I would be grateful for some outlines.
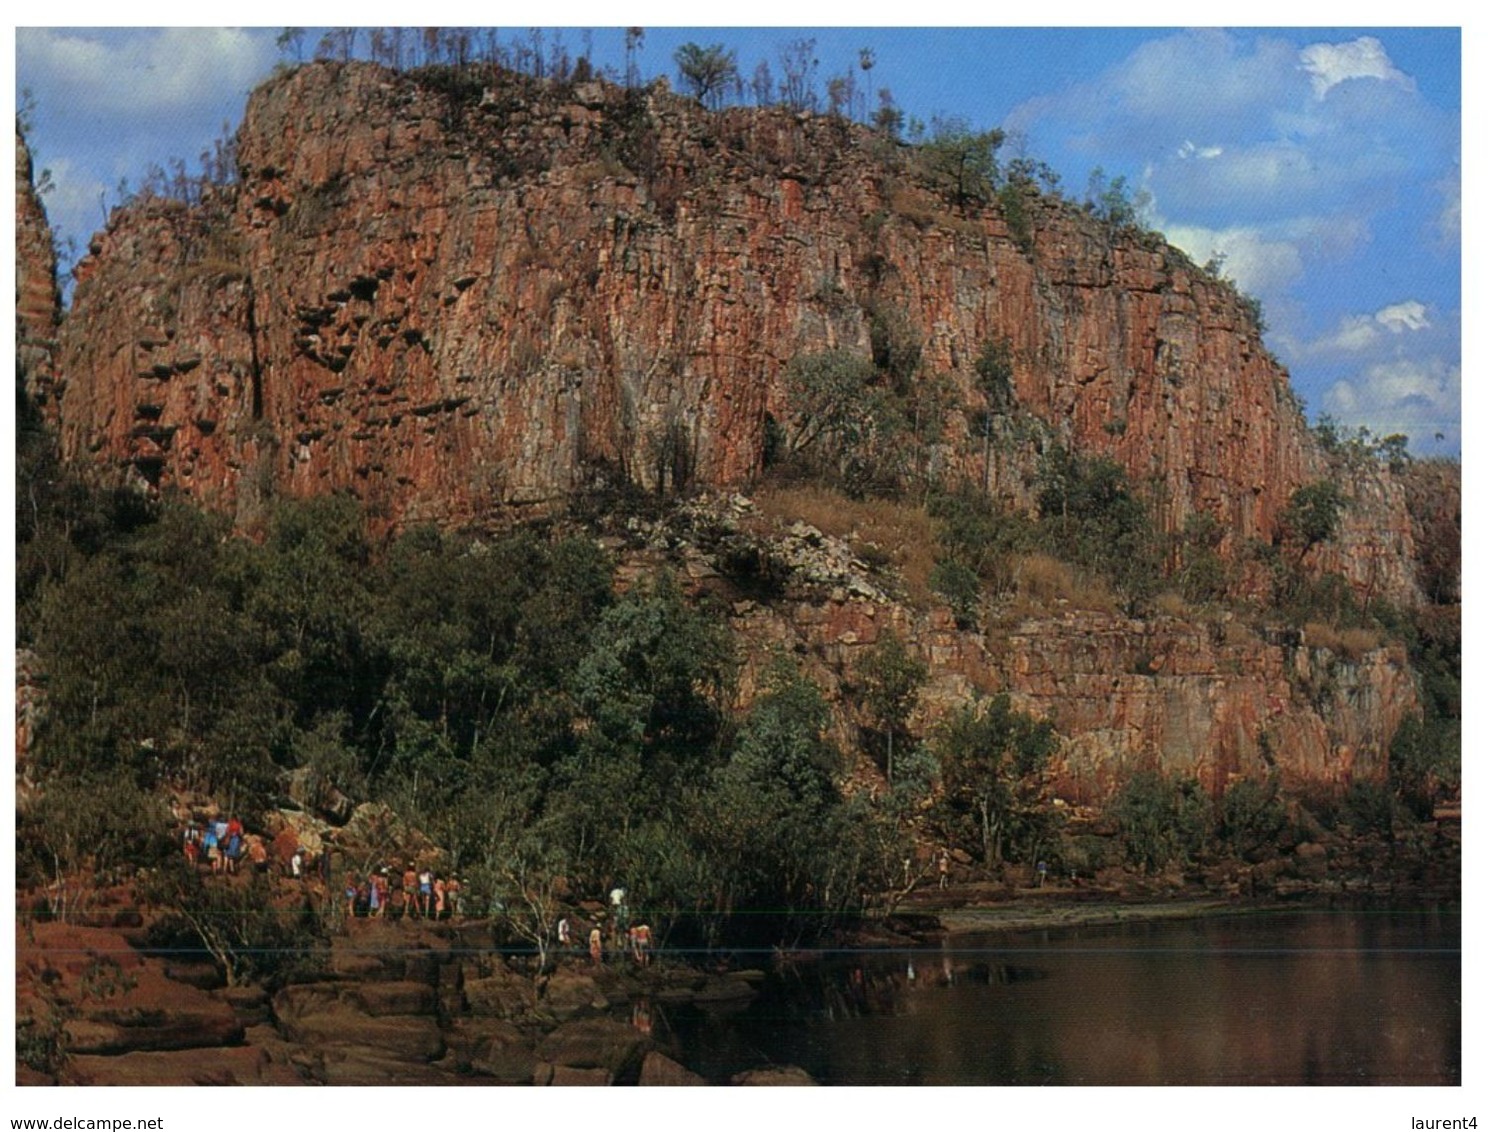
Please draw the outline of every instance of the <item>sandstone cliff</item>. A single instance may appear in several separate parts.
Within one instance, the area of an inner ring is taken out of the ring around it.
[[[56,420],[53,355],[60,313],[56,257],[45,209],[34,186],[33,162],[29,149],[18,130],[16,138],[16,338],[18,370],[25,375],[25,391],[53,424]]]
[[[1026,502],[1038,445],[1051,437],[1118,460],[1153,496],[1163,528],[1176,531],[1196,511],[1216,517],[1234,557],[1254,538],[1269,542],[1292,491],[1328,473],[1280,369],[1236,294],[1155,238],[1113,234],[1077,208],[1032,200],[1029,233],[1016,241],[997,205],[963,210],[919,183],[882,141],[837,119],[738,109],[712,114],[661,89],[542,85],[511,74],[414,78],[367,64],[314,64],[269,82],[252,94],[239,136],[240,182],[196,207],[151,200],[117,213],[91,244],[62,336],[64,452],[249,517],[265,493],[355,492],[391,524],[427,519],[451,525],[561,499],[603,468],[648,486],[741,484],[761,471],[768,419],[783,412],[782,368],[797,353],[839,346],[869,354],[869,309],[897,311],[923,340],[921,372],[947,375],[961,396],[944,435],[947,472],[980,481],[982,446],[967,439],[983,400],[972,388],[972,361],[991,337],[1012,342],[1016,407],[1040,428],[997,445],[988,475],[999,495]],[[1314,553],[1317,568],[1342,571],[1360,592],[1416,599],[1403,488],[1373,470],[1357,477],[1339,538]]]
[[[1404,646],[1364,634],[1351,641],[1316,625],[1306,630],[1254,629],[1232,613],[1216,610],[1135,618],[1061,601],[1044,608],[1002,611],[974,630],[958,628],[948,608],[917,610],[877,585],[872,571],[843,542],[797,522],[790,531],[751,534],[762,527],[751,500],[736,496],[729,500],[701,500],[654,527],[639,524],[622,550],[622,580],[669,565],[697,589],[723,601],[746,658],[739,691],[746,700],[776,651],[796,656],[835,707],[837,741],[847,751],[862,749],[853,706],[855,673],[875,644],[889,631],[909,642],[930,671],[913,725],[927,736],[948,713],[974,697],[1008,693],[1018,708],[1051,721],[1065,738],[1047,778],[1054,794],[1075,805],[1099,805],[1139,770],[1196,780],[1216,798],[1235,780],[1279,777],[1286,786],[1306,791],[1386,778],[1389,741],[1404,718],[1420,707]],[[776,566],[782,592],[769,601],[741,596],[737,563],[764,559]]]

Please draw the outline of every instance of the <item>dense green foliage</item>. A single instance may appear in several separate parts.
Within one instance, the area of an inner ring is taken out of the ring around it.
[[[1148,508],[1128,484],[1124,471],[1108,458],[1089,458],[1059,446],[1046,452],[1036,477],[1042,542],[1057,556],[1107,577],[1118,591],[1136,600],[1152,593],[1161,575],[1159,544]]]
[[[1006,694],[987,701],[969,704],[949,716],[935,737],[933,748],[941,770],[943,791],[940,804],[943,824],[952,841],[980,845],[983,863],[989,866],[1001,861],[1009,848],[1018,859],[1030,860],[1042,850],[1047,834],[1047,812],[1039,796],[1038,772],[1055,749],[1056,739],[1051,724],[1013,709]]]
[[[883,745],[885,774],[890,784],[894,782],[894,765],[896,742],[902,748],[907,737],[908,721],[917,701],[920,689],[928,678],[928,669],[924,662],[910,652],[895,632],[886,631],[862,658],[855,673],[862,695],[863,703]]]
[[[1284,544],[1299,560],[1313,547],[1332,538],[1337,532],[1345,500],[1337,484],[1329,480],[1324,480],[1296,489],[1281,515],[1279,524]]]
[[[44,792],[20,826],[23,875],[40,883],[59,871],[108,872],[153,863],[169,852],[170,817],[155,800],[164,786],[208,791],[252,825],[284,798],[293,771],[301,804],[380,802],[434,839],[467,882],[473,907],[499,909],[515,934],[543,951],[558,891],[598,892],[618,879],[674,939],[796,939],[854,913],[902,849],[895,807],[841,795],[841,754],[827,736],[827,712],[818,689],[783,661],[747,715],[732,708],[733,647],[721,622],[664,575],[617,594],[610,563],[591,539],[520,532],[491,539],[416,528],[383,545],[370,540],[360,508],[342,497],[276,504],[258,541],[231,536],[221,522],[176,502],[145,503],[49,488],[26,529],[19,556],[29,567],[19,597],[20,636],[46,659],[47,706],[33,754]],[[282,928],[244,920],[242,938],[202,934],[219,909],[188,877],[160,880],[176,928],[207,944],[232,977],[253,977],[254,941]],[[902,738],[904,719],[888,708],[883,722]]]
[[[1212,835],[1214,818],[1210,800],[1194,780],[1173,780],[1153,772],[1140,772],[1129,780],[1112,803],[1111,812],[1117,823],[1128,863],[1149,871],[1156,871],[1171,863],[1191,861],[1203,850]]]

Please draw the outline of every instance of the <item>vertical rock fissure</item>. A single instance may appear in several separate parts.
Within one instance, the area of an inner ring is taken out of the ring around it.
[[[256,317],[256,304],[253,278],[250,274],[246,279],[246,314],[250,353],[251,417],[254,422],[263,420],[262,371],[259,348],[259,338]]]

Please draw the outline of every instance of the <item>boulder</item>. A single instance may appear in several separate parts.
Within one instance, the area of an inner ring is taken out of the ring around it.
[[[537,1002],[536,990],[530,982],[503,969],[489,976],[466,979],[463,989],[468,1008],[472,1015],[504,1018],[514,1018],[530,1014]]]
[[[653,1050],[647,1053],[643,1062],[638,1083],[642,1086],[695,1086],[707,1084],[704,1079],[665,1055]]]
[[[602,1014],[609,1009],[609,1001],[600,990],[594,979],[588,975],[561,968],[552,974],[548,980],[542,996],[542,1006],[555,1017],[562,1020],[583,1016]]]
[[[1297,846],[1294,853],[1295,871],[1300,878],[1316,880],[1324,877],[1328,870],[1328,852],[1323,846],[1314,842],[1304,842]]]
[[[701,988],[694,992],[693,998],[698,1005],[735,1003],[740,1003],[756,997],[757,992],[748,979],[731,975],[709,977]]]
[[[489,1078],[500,1084],[526,1084],[532,1082],[537,1061],[528,1037],[512,1023],[498,1019],[463,1018],[456,1021],[446,1032],[446,1038],[457,1065],[470,1073]]]
[[[597,1018],[566,1023],[546,1036],[539,1044],[536,1051],[538,1058],[557,1067],[606,1070],[614,1081],[635,1081],[638,1077],[642,1062],[650,1044],[650,1040],[631,1027],[609,1019]]]
[[[817,1084],[804,1070],[793,1066],[778,1066],[747,1071],[735,1075],[730,1082],[735,1085],[756,1086],[813,1086]]]

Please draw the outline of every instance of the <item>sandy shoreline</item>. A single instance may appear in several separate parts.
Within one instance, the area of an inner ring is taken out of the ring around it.
[[[1175,900],[1126,902],[1119,899],[1073,901],[1041,900],[1036,903],[1015,901],[996,905],[966,906],[935,913],[949,937],[976,934],[1012,932],[1068,927],[1087,927],[1121,923],[1193,918],[1223,914],[1239,914],[1270,910],[1284,906],[1269,902],[1240,902],[1222,899],[1180,898]]]

